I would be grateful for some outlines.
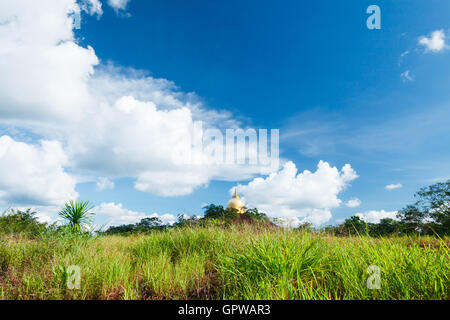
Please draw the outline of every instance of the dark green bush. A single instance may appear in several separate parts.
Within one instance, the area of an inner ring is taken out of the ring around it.
[[[20,235],[28,237],[36,237],[41,235],[48,231],[49,226],[45,223],[41,223],[37,220],[36,213],[30,209],[24,211],[20,210],[9,209],[3,213],[0,217],[0,235]]]
[[[115,234],[128,234],[143,233],[148,232],[151,230],[160,229],[164,229],[165,227],[160,219],[156,217],[150,217],[148,218],[141,219],[141,221],[135,224],[122,225],[118,226],[112,226],[108,228],[104,233],[110,235]]]

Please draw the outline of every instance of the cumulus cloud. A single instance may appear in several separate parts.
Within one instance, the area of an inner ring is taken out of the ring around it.
[[[217,166],[175,162],[176,155],[182,155],[187,146],[191,148],[190,138],[194,121],[202,120],[206,126],[237,127],[238,123],[233,120],[229,113],[208,109],[195,94],[182,92],[170,81],[149,76],[145,72],[115,66],[111,63],[101,64],[93,48],[80,46],[73,33],[73,13],[85,11],[91,14],[100,13],[98,2],[69,0],[53,1],[1,1],[0,6],[0,86],[0,123],[15,127],[23,132],[30,131],[32,135],[59,142],[68,158],[67,168],[80,175],[100,176],[110,179],[125,177],[134,178],[136,190],[167,196],[175,196],[189,194],[198,187],[205,186],[213,179],[233,181],[240,179],[249,179],[262,172],[259,166]],[[113,2],[117,9],[126,6],[125,2]],[[201,152],[190,150],[202,159],[208,156]]]
[[[424,46],[425,47],[425,51],[430,52],[442,52],[443,50],[448,48],[448,46],[445,41],[446,37],[446,36],[443,30],[441,29],[442,30],[437,30],[432,32],[429,37],[424,36],[420,37],[418,41],[420,45]]]
[[[104,217],[107,221],[106,227],[127,224],[133,224],[139,222],[141,219],[153,217],[157,217],[161,219],[163,223],[168,224],[172,224],[176,221],[176,217],[171,214],[167,214],[159,215],[156,213],[150,214],[146,214],[142,212],[134,211],[124,208],[122,204],[118,203],[118,204],[112,202],[108,203],[102,203],[98,206],[96,206],[92,211],[99,217]]]
[[[130,0],[108,0],[108,5],[111,7],[117,12],[120,10],[126,10],[127,4],[128,4]]]
[[[283,167],[280,171],[271,174],[266,178],[259,177],[254,179],[246,185],[237,185],[238,191],[242,196],[248,207],[256,207],[270,216],[280,218],[290,218],[290,223],[298,224],[309,222],[317,226],[323,224],[331,219],[331,209],[336,208],[343,202],[338,197],[339,193],[343,191],[349,184],[353,180],[359,177],[348,163],[340,171],[335,167],[331,167],[328,162],[320,161],[315,172],[311,172],[306,170],[299,174],[294,163],[289,161]]]
[[[391,190],[398,189],[403,187],[401,183],[397,183],[395,184],[390,184],[385,186],[386,191],[387,190]]]
[[[354,215],[357,216],[363,220],[363,221],[371,223],[379,223],[381,219],[388,218],[392,219],[397,220],[396,213],[398,212],[394,211],[388,211],[382,210],[380,211],[373,210],[362,213],[358,213]]]
[[[96,184],[96,190],[98,191],[102,191],[108,189],[113,189],[115,186],[114,182],[105,177],[100,177]]]
[[[67,15],[81,9],[72,0],[50,1],[19,1],[1,1],[0,6],[0,51],[1,70],[0,83],[0,119],[7,119],[34,120],[55,118],[60,121],[69,117],[79,121],[89,104],[89,93],[87,80],[94,72],[93,67],[99,62],[92,47],[84,48],[76,44],[72,30],[74,17]]]
[[[96,114],[96,118],[87,119],[84,123],[73,129],[71,134],[67,134],[67,140],[70,147],[69,153],[74,162],[74,166],[80,169],[115,177],[133,177],[137,178],[135,185],[137,190],[149,192],[165,196],[171,196],[189,194],[197,187],[207,184],[212,177],[212,173],[203,166],[187,163],[176,163],[174,156],[177,152],[181,154],[185,146],[190,144],[189,138],[193,125],[192,111],[188,107],[176,108],[169,110],[160,109],[153,101],[142,102],[131,96],[125,96],[118,99],[113,105],[99,108]],[[95,128],[95,136],[91,131],[88,127]],[[86,130],[79,127],[84,125]]]
[[[102,7],[102,3],[98,0],[83,0],[81,1],[80,2],[80,9],[81,9],[91,15],[97,15],[100,17],[103,13]]]
[[[0,137],[0,203],[7,205],[16,205],[20,204],[27,205],[33,204],[38,205],[60,205],[68,200],[78,198],[78,194],[75,190],[76,180],[64,170],[64,166],[67,165],[68,159],[59,142],[55,141],[41,141],[40,144],[34,145],[16,141],[7,135]]]
[[[346,202],[346,206],[352,208],[357,207],[361,205],[361,201],[357,198],[353,198],[355,199],[352,199]]]

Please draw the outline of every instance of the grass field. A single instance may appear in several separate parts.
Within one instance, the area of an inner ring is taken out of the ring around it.
[[[426,238],[392,237],[388,238],[354,237],[338,237],[295,230],[267,229],[244,225],[227,228],[213,227],[175,228],[143,235],[86,237],[80,236],[49,236],[38,239],[17,238],[9,236],[0,238],[0,299],[6,299],[449,299],[449,250],[445,240]],[[81,288],[71,290],[67,289],[67,268],[72,264],[81,268]],[[368,289],[367,280],[371,275],[366,270],[372,265],[379,267],[381,289]]]

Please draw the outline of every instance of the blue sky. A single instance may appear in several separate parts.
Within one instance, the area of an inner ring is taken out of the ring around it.
[[[448,49],[450,30],[449,19],[450,5],[449,1],[260,1],[181,1],[176,0],[146,1],[130,0],[124,10],[115,10],[103,0],[101,16],[82,13],[81,29],[74,31],[74,42],[84,48],[91,46],[100,62],[96,69],[107,63],[147,71],[152,78],[171,80],[182,93],[193,92],[206,108],[228,112],[245,127],[280,129],[280,149],[282,158],[293,162],[299,171],[315,171],[320,159],[339,169],[349,163],[359,177],[351,180],[336,196],[343,202],[331,208],[332,218],[324,224],[334,223],[355,214],[382,210],[393,212],[413,201],[413,195],[420,187],[450,178],[449,124],[450,116],[450,53]],[[168,197],[134,189],[135,176],[124,174],[109,177],[115,188],[96,191],[96,180],[82,179],[75,186],[80,198],[92,201],[96,205],[113,202],[135,212],[166,214],[200,214],[205,203],[227,204],[230,189],[237,184],[246,185],[253,179],[238,181],[219,181],[213,178],[188,194]],[[381,9],[381,30],[369,30],[366,26],[366,7],[376,3]],[[434,51],[418,41],[422,37],[432,40],[433,31],[443,31],[445,46]],[[344,203],[356,197],[362,203],[356,207],[348,207]],[[23,125],[16,126],[30,137],[35,131]],[[86,172],[75,167],[66,169],[75,175]],[[389,190],[384,187],[391,184],[402,184],[401,188]],[[42,130],[37,130],[40,137],[48,138]],[[9,126],[3,134],[13,135]],[[99,217],[98,223],[107,222],[106,218]]]

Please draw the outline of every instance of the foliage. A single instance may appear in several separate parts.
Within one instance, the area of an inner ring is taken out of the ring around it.
[[[399,211],[397,216],[400,220],[401,229],[403,233],[409,233],[432,234],[441,235],[450,234],[450,179],[446,182],[438,183],[422,188],[415,194],[416,202],[414,205],[409,205]]]
[[[220,226],[204,226],[172,228],[125,237],[114,235],[105,235],[97,237],[86,237],[76,233],[43,237],[38,241],[21,238],[0,237],[0,299],[223,299],[380,299],[384,300],[407,299],[435,299],[446,300],[450,299],[449,258],[448,239],[438,239],[428,236],[420,237],[402,236],[373,238],[366,235],[339,237],[309,231],[268,228],[263,231],[252,224],[238,224],[224,228]],[[81,288],[77,290],[67,290],[67,267],[71,265],[78,265],[82,271]],[[370,290],[367,286],[368,275],[367,268],[372,265],[378,266],[381,271],[381,290]]]
[[[177,217],[178,220],[177,221],[173,226],[173,227],[177,228],[189,226],[194,226],[199,224],[200,222],[200,220],[193,216],[188,216],[184,214],[179,214]]]
[[[440,234],[450,234],[450,180],[443,183],[437,183],[419,190],[416,194],[418,200],[416,204],[421,210],[422,212],[426,212],[428,217],[433,221],[432,225],[430,227],[435,229],[434,231]]]
[[[139,227],[148,229],[157,228],[161,227],[162,223],[161,219],[157,217],[147,217],[149,218],[144,218],[136,225]]]
[[[446,181],[448,182],[437,183],[427,187],[421,188],[415,195],[418,199],[417,203],[422,209],[422,211],[429,211],[433,209],[444,210],[448,209],[448,205],[450,202],[450,180]]]
[[[244,217],[251,221],[263,221],[268,219],[267,215],[264,213],[258,211],[258,209],[254,208],[249,208],[251,209],[247,209],[243,215],[243,217]]]
[[[340,236],[344,236],[357,235],[368,234],[370,229],[369,228],[370,225],[357,216],[352,216],[344,221],[342,224],[335,227],[330,227],[323,229],[327,232]]]
[[[105,232],[105,234],[113,235],[114,234],[130,234],[136,231],[136,224],[127,224],[129,225],[125,225],[113,226],[109,227]]]
[[[381,221],[377,224],[370,224],[370,234],[376,236],[386,236],[390,235],[399,234],[401,229],[400,223],[397,221],[393,219],[387,218],[385,218],[380,220]]]
[[[244,213],[240,214],[236,209],[226,209],[222,206],[217,206],[213,204],[204,207],[204,218],[201,219],[203,226],[205,223],[205,221],[212,220],[222,221],[222,225],[229,225],[233,223],[238,223],[242,222],[255,223],[266,222],[264,223],[272,224],[265,213],[260,212],[257,208],[252,208],[246,209]]]
[[[223,209],[225,208],[221,205],[217,206],[213,204],[204,207],[204,218],[207,219],[219,219],[226,222],[231,222],[231,221],[236,219],[239,215],[238,211],[234,209]]]
[[[416,203],[412,205],[408,205],[404,208],[398,211],[396,217],[398,221],[391,219],[381,219],[379,223],[367,223],[358,217],[354,216],[346,220],[341,224],[335,227],[331,226],[325,227],[323,231],[330,234],[344,236],[362,234],[367,234],[373,236],[382,236],[404,234],[434,235],[439,236],[450,234],[450,180],[444,183],[439,183],[420,189],[415,195]]]
[[[409,205],[397,212],[397,217],[400,222],[402,232],[407,234],[416,232],[420,233],[425,231],[424,226],[424,219],[426,218],[426,214],[420,210],[417,206],[413,205]]]
[[[157,217],[151,217],[145,218],[140,220],[140,222],[133,224],[114,226],[109,227],[105,232],[105,234],[113,235],[114,234],[129,234],[127,235],[138,233],[143,233],[148,232],[155,229],[160,230],[165,228],[161,220]]]
[[[0,217],[0,234],[13,235],[20,235],[28,237],[36,237],[41,235],[46,232],[48,227],[46,223],[41,223],[37,220],[36,213],[30,209],[26,209],[25,211],[19,210],[9,209],[3,213]]]
[[[70,201],[66,203],[64,208],[59,212],[59,216],[65,220],[68,224],[72,232],[79,233],[86,227],[91,223],[94,214],[90,211],[94,208],[88,201],[82,202],[84,201]]]

